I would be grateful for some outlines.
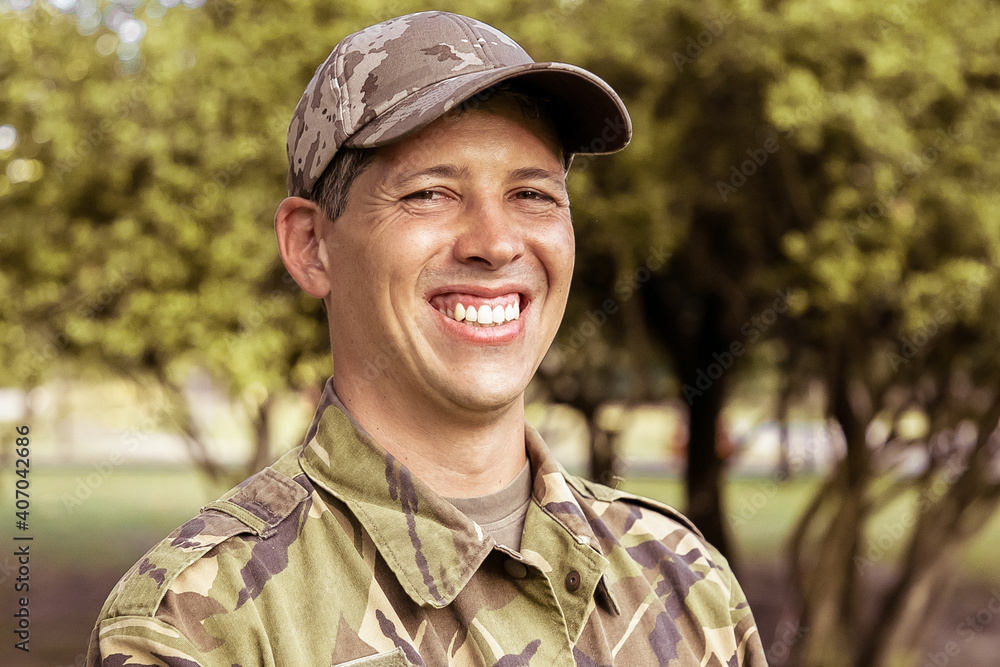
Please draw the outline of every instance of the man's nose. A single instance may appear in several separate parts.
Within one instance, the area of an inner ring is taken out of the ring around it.
[[[482,202],[476,205],[468,207],[461,222],[462,228],[454,248],[455,258],[464,263],[474,264],[487,269],[496,270],[516,260],[525,253],[523,230],[516,216],[506,210],[502,202]]]

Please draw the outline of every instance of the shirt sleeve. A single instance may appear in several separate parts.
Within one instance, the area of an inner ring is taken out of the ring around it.
[[[737,646],[738,665],[742,667],[768,667],[761,637],[747,599],[731,568],[726,564],[730,582],[730,615]]]
[[[187,639],[180,631],[156,618],[141,616],[125,616],[106,619],[95,628],[86,667],[102,667],[106,665],[120,667],[213,667]]]

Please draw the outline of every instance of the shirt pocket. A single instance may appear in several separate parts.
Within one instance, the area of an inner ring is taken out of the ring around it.
[[[392,651],[356,659],[343,663],[338,663],[331,667],[415,667],[405,656],[403,649],[398,647]]]

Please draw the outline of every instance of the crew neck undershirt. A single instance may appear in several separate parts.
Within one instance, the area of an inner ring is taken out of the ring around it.
[[[500,490],[485,496],[465,498],[444,498],[476,523],[498,543],[515,551],[520,550],[522,532],[528,508],[531,500],[532,482],[530,463],[526,462],[523,468],[511,482]]]
[[[470,519],[474,521],[498,543],[515,551],[520,551],[521,538],[527,512],[530,503],[533,483],[531,472],[530,461],[526,461],[518,475],[507,485],[498,491],[485,496],[468,498],[444,498]],[[343,411],[358,431],[371,438],[370,434],[361,426],[339,398],[334,390],[331,403]],[[314,430],[307,435],[307,440],[316,435]]]

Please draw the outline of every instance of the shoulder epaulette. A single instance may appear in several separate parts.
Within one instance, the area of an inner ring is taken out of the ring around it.
[[[610,502],[624,502],[639,505],[665,515],[690,530],[701,539],[705,538],[693,522],[678,510],[664,503],[652,499],[616,489],[575,476],[566,476],[569,483],[583,495],[587,495],[599,501]]]
[[[202,508],[202,513],[214,510],[230,516],[240,521],[256,535],[266,539],[277,530],[277,526],[308,496],[308,492],[291,478],[271,468],[265,468],[227,498],[212,502]]]
[[[206,505],[198,516],[184,524],[157,545],[126,574],[116,588],[107,616],[112,617],[154,614],[170,586],[177,577],[206,553],[228,539],[247,532],[265,540],[273,534],[279,525],[309,496],[307,490],[286,475],[271,468],[266,468],[219,500]]]

